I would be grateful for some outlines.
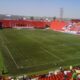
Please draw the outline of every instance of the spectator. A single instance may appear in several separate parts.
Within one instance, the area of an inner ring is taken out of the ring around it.
[[[77,80],[80,80],[80,74],[77,75]]]
[[[64,71],[64,80],[67,80],[68,76],[67,75],[67,71]]]
[[[72,75],[72,79],[75,80],[77,80],[77,74],[75,70]]]

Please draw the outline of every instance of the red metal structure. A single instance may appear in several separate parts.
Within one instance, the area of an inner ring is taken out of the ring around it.
[[[42,29],[46,27],[46,25],[49,25],[49,22],[45,21],[31,20],[0,20],[0,28],[11,28],[18,27],[31,28],[31,27],[34,28],[41,28]]]

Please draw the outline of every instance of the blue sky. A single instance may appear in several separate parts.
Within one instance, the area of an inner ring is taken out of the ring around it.
[[[0,14],[12,14],[19,15],[34,16],[48,16],[55,17],[53,16],[60,17],[60,8],[63,8],[64,10],[64,17],[73,18],[80,18],[80,0],[0,0]]]

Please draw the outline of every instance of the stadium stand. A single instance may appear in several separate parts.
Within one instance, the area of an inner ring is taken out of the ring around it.
[[[60,31],[64,29],[63,28],[67,25],[67,22],[58,20],[54,20],[55,21],[52,21],[50,26],[52,27],[50,28],[56,31]]]
[[[12,76],[6,76],[4,75],[0,76],[0,80],[80,80],[80,66],[76,66],[71,69],[73,70],[68,69],[64,69],[64,71],[57,70],[53,72],[52,70],[52,73],[44,74],[40,75],[36,75],[28,76],[27,75],[19,76],[15,78]]]
[[[0,20],[0,28],[32,28],[41,29],[45,29],[50,28],[51,30],[63,32],[75,34],[79,34],[80,32],[80,20],[73,20],[69,21],[63,20],[59,20],[55,19],[55,20],[48,22],[50,21],[42,20]]]
[[[20,27],[25,28],[23,27],[28,28],[32,28],[30,27],[35,28],[39,28],[43,29],[46,28],[46,25],[49,25],[49,22],[45,21],[41,21],[33,20],[0,20],[0,27],[3,28],[9,28]]]
[[[63,70],[65,71],[61,71],[59,70],[51,73],[39,75],[26,76],[28,75],[19,76],[14,79],[14,77],[12,76],[0,76],[0,80],[80,80],[80,67],[78,66],[76,66],[71,69],[73,70],[67,69]],[[55,72],[56,72],[56,73],[55,74]]]
[[[57,31],[69,33],[74,34],[80,34],[80,21],[79,20],[77,21],[78,20],[66,21],[55,20],[51,22],[50,27],[52,30]]]

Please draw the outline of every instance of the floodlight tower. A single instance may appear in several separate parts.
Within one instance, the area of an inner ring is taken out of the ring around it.
[[[60,8],[60,20],[63,20],[63,12],[64,12],[63,8]]]

